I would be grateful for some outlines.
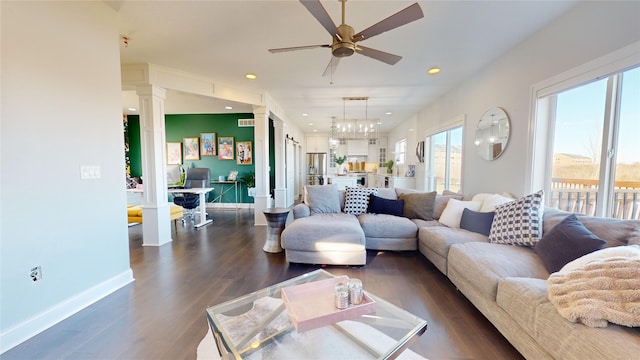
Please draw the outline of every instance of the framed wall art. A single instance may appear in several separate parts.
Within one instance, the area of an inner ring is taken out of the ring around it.
[[[218,160],[234,160],[234,137],[224,137],[220,136],[218,139]]]
[[[200,133],[200,156],[217,156],[216,147],[216,133]]]
[[[184,160],[200,160],[199,149],[199,138],[195,137],[193,138],[183,138]]]
[[[236,158],[237,164],[246,165],[252,165],[252,145],[251,141],[241,141],[237,142]]]
[[[167,142],[166,146],[167,156],[167,165],[182,165],[182,144],[178,142]]]

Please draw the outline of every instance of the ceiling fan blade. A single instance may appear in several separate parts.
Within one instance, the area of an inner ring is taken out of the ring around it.
[[[332,46],[323,44],[321,45],[312,45],[304,46],[292,47],[282,48],[268,49],[269,52],[274,53],[285,52],[292,51],[309,49],[318,48],[329,48]]]
[[[354,35],[353,38],[362,40],[367,39],[372,37],[422,18],[424,15],[418,3],[414,3],[414,4],[386,18],[364,30]]]
[[[300,0],[303,6],[305,6],[310,13],[315,17],[326,30],[333,36],[337,33],[337,27],[319,0]]]
[[[368,57],[375,59],[393,66],[394,65],[403,58],[400,56],[378,50],[358,45],[356,49],[357,52]]]
[[[324,77],[328,75],[333,75],[333,74],[339,63],[341,58],[333,56],[332,56],[330,61],[322,75]]]

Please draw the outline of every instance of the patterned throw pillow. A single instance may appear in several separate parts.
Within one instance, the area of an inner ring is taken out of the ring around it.
[[[493,243],[526,246],[532,247],[541,239],[542,229],[543,191],[540,191],[517,200],[496,207],[495,214],[489,236],[489,241]]]
[[[377,195],[377,188],[351,187],[346,187],[345,203],[344,212],[348,214],[357,215],[363,214],[367,212],[369,200],[369,195],[372,194]]]

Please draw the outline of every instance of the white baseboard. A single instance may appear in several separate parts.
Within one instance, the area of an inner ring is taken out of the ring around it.
[[[63,302],[56,305],[4,331],[0,335],[0,355],[36,335],[71,316],[134,281],[132,269],[128,270],[72,297]]]
[[[206,206],[207,209],[227,209],[231,210],[240,209],[246,209],[253,208],[254,203],[219,203],[215,202],[217,203],[207,203]]]

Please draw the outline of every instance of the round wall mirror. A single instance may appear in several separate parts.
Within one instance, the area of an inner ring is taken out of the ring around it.
[[[496,107],[488,110],[482,116],[477,126],[475,136],[475,143],[478,154],[485,160],[495,160],[503,153],[508,143],[510,131],[510,125],[508,116],[505,111],[501,108]]]

